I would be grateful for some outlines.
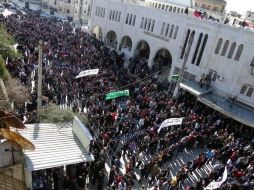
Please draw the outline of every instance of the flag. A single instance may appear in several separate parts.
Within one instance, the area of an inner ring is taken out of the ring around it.
[[[129,96],[129,90],[122,90],[124,91],[119,91],[111,92],[107,94],[106,95],[106,100],[118,98],[117,97],[125,96]]]

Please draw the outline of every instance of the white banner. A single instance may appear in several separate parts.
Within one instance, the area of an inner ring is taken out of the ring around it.
[[[216,182],[214,181],[210,182],[206,188],[204,189],[206,190],[210,190],[217,189],[226,181],[227,177],[227,167],[225,167],[223,175],[221,181]]]
[[[183,120],[183,116],[182,118],[170,118],[163,121],[160,126],[157,132],[159,133],[161,129],[169,126],[177,125],[181,125]]]
[[[99,69],[93,69],[89,70],[81,71],[76,77],[76,79],[79,78],[86,76],[95,75],[97,75],[99,71]]]

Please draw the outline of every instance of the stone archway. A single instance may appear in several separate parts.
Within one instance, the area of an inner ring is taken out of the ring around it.
[[[117,36],[115,32],[111,30],[112,31],[110,31],[106,34],[105,41],[105,45],[110,47],[111,48],[116,49],[117,47]]]
[[[153,60],[152,68],[152,72],[159,72],[158,75],[159,80],[163,80],[167,78],[168,78],[169,74],[171,70],[172,61],[172,57],[171,54],[168,49],[164,48],[161,48],[156,52],[154,57]]]
[[[138,57],[147,59],[148,61],[150,54],[150,47],[147,41],[143,40],[139,41],[137,45],[134,53],[134,57]]]
[[[103,39],[102,28],[99,26],[95,26],[92,31],[92,32],[95,36],[97,39],[102,40]]]
[[[121,41],[119,47],[119,51],[123,50],[124,49],[127,51],[131,52],[132,48],[132,41],[130,37],[128,36],[124,36]]]

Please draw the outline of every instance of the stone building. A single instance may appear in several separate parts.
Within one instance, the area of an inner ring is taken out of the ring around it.
[[[158,63],[158,57],[162,57],[166,58],[168,67],[166,75],[170,82],[172,75],[178,74],[183,70],[183,80],[181,86],[197,96],[199,100],[231,117],[247,125],[254,127],[254,116],[253,112],[254,104],[254,54],[252,51],[253,43],[254,33],[241,27],[237,28],[232,26],[223,24],[223,22],[212,21],[195,17],[190,10],[188,14],[183,12],[187,5],[191,9],[196,9],[191,0],[187,1],[175,0],[172,1],[172,7],[164,5],[165,1],[157,2],[158,5],[136,1],[108,0],[94,0],[92,5],[91,20],[89,27],[92,32],[108,46],[120,52],[124,52],[126,57],[136,56],[142,54],[147,60],[148,65],[151,68]],[[203,93],[197,87],[203,73],[210,76],[211,82],[211,92],[208,97],[201,97]],[[233,110],[230,106],[233,98],[237,104]],[[182,69],[185,58],[187,58],[184,69]],[[188,53],[185,50],[190,49]],[[171,4],[170,0],[166,1]],[[174,5],[177,1],[178,5]]]
[[[225,0],[195,0],[195,8],[206,12],[210,15],[214,16],[215,18],[219,18],[224,17],[225,13],[225,8],[227,4]]]

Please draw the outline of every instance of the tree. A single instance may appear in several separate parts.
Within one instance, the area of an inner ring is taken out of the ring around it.
[[[6,61],[5,60],[9,58],[16,58],[20,57],[20,53],[17,51],[16,51],[14,47],[15,41],[13,37],[14,36],[9,35],[6,30],[4,26],[2,25],[0,25],[0,76],[4,81],[8,80],[9,76],[10,76],[8,71],[5,66]]]
[[[8,34],[4,26],[2,25],[0,25],[0,54],[5,61],[8,57],[10,57],[15,58],[20,57],[20,53],[17,51],[16,51],[14,47],[15,43],[14,37]]]
[[[2,81],[7,81],[9,79],[10,75],[8,71],[5,66],[5,62],[1,55],[0,56],[0,77],[4,80]]]
[[[6,60],[9,58],[17,58],[21,56],[19,52],[15,50],[14,46],[15,42],[14,38],[10,35],[8,34],[4,26],[0,24],[0,80],[4,80],[4,83],[1,82],[1,86],[0,90],[4,92],[0,92],[0,99],[2,100],[0,103],[0,108],[3,109],[10,109],[10,104],[6,101],[9,101],[7,97],[3,95],[7,91],[7,95],[12,102],[13,100],[15,104],[17,108],[18,108],[22,107],[25,101],[25,100],[29,98],[29,94],[24,86],[21,85],[18,81],[19,80],[13,79],[11,78],[9,72],[6,68]]]
[[[13,101],[15,108],[21,108],[23,107],[26,100],[30,98],[30,94],[27,88],[21,84],[20,83],[18,80],[10,77],[6,82],[5,80],[5,86],[8,96],[9,100],[12,101]]]
[[[70,109],[65,109],[61,108],[54,104],[50,103],[47,107],[44,108],[39,111],[39,118],[41,123],[59,123],[70,122],[73,120],[74,116],[77,116],[83,124],[92,125],[93,121],[92,121],[84,114],[79,113],[75,113]]]

